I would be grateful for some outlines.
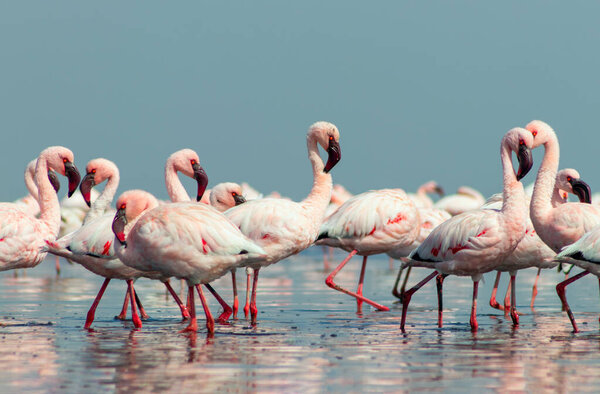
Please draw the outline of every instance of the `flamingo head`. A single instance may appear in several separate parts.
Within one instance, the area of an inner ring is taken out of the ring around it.
[[[341,149],[339,143],[340,136],[339,131],[335,125],[331,123],[322,121],[313,124],[309,129],[308,136],[316,139],[323,149],[327,151],[328,155],[328,159],[323,170],[326,174],[341,160]]]
[[[531,150],[534,143],[534,137],[531,132],[522,128],[518,127],[512,129],[507,132],[503,140],[503,144],[506,144],[510,150],[516,153],[519,166],[516,177],[519,182],[532,168],[533,162]]]
[[[208,178],[206,173],[200,165],[198,156],[196,152],[190,149],[183,149],[174,153],[167,159],[166,168],[172,168],[176,171],[180,172],[187,176],[196,180],[197,184],[197,193],[196,200],[200,202],[208,184]]]
[[[563,169],[557,173],[556,181],[556,185],[559,189],[576,195],[581,203],[591,203],[591,189],[589,185],[585,182],[581,180],[578,171],[571,169]]]
[[[541,145],[545,143],[550,139],[556,136],[554,130],[546,123],[540,120],[533,120],[527,124],[525,128],[531,133],[534,138],[534,143],[532,149],[536,148]]]
[[[40,155],[40,157],[45,157],[49,168],[68,178],[68,195],[70,198],[77,188],[81,178],[77,169],[73,163],[74,161],[74,155],[70,149],[60,146],[53,146],[45,149]]]
[[[242,194],[242,190],[241,186],[235,183],[221,183],[212,188],[210,195],[210,205],[221,212],[225,211],[228,209],[246,202],[246,200]]]
[[[93,187],[112,177],[120,175],[117,166],[112,161],[101,158],[90,160],[86,167],[86,174],[80,185],[80,191],[88,207],[91,205],[91,191]]]
[[[154,196],[149,193],[142,190],[130,190],[123,193],[118,199],[116,205],[117,211],[113,220],[112,227],[113,232],[121,244],[126,247],[127,246],[126,237],[126,227],[128,223],[132,222],[141,216],[146,211],[154,208],[158,206],[158,202]]]
[[[433,181],[429,181],[418,188],[424,190],[427,194],[431,193],[435,193],[439,195],[440,196],[444,196],[444,193],[445,194],[443,189],[437,182]]]

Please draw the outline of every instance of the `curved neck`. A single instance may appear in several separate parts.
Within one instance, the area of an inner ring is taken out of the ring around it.
[[[504,142],[501,147],[501,157],[503,172],[503,203],[501,211],[504,217],[505,222],[513,224],[517,228],[522,227],[524,232],[527,214],[527,209],[524,190],[522,183],[517,180],[511,158],[511,151]]]
[[[25,172],[24,177],[25,183],[28,190],[31,196],[37,201],[38,197],[38,188],[34,180],[34,171],[33,175],[29,167],[28,167]]]
[[[56,237],[59,231],[61,221],[60,208],[58,197],[53,187],[48,178],[48,168],[47,159],[44,157],[40,157],[37,163],[34,178],[38,188],[38,202],[40,206],[40,220],[46,224],[50,232]]]
[[[537,222],[538,224],[543,223],[548,216],[548,213],[553,209],[551,201],[559,164],[559,145],[555,134],[552,133],[544,144],[545,153],[537,175],[532,196],[530,208],[531,218],[535,227]]]
[[[168,161],[165,167],[165,181],[168,194],[172,202],[187,202],[191,201],[191,200],[184,187],[178,177],[177,172],[172,162]]]
[[[93,202],[90,209],[87,213],[83,222],[84,224],[89,221],[94,219],[104,214],[107,210],[112,202],[117,190],[119,183],[120,177],[118,172],[115,172],[108,178],[107,183],[103,191],[99,197]]]
[[[307,209],[311,210],[313,215],[321,220],[330,201],[333,185],[331,175],[323,172],[324,168],[324,164],[319,154],[317,140],[311,133],[307,138],[308,157],[311,163],[313,172],[313,185],[309,195],[301,202]]]

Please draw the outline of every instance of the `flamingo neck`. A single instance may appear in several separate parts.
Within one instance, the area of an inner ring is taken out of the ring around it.
[[[565,201],[562,196],[561,193],[560,189],[555,185],[553,191],[551,200],[551,204],[553,208],[554,208],[564,203],[565,203]]]
[[[175,168],[173,163],[168,160],[165,169],[165,181],[168,194],[172,202],[187,202],[191,201],[190,197],[179,179]]]
[[[28,190],[31,196],[37,201],[38,195],[38,188],[34,181],[35,167],[33,171],[32,172],[29,166],[28,166],[25,172],[24,177],[25,183]]]
[[[559,146],[557,138],[555,134],[551,133],[548,139],[544,144],[545,153],[537,175],[532,196],[530,208],[531,219],[535,227],[543,226],[549,216],[550,211],[553,209],[551,200],[554,189],[559,162]]]
[[[90,209],[87,213],[85,217],[83,222],[84,224],[89,221],[94,219],[104,214],[109,208],[112,202],[117,190],[119,184],[120,178],[118,171],[114,171],[108,179],[107,183],[103,191],[99,197],[93,202]]]
[[[523,236],[526,228],[527,216],[527,207],[524,189],[522,183],[518,181],[512,164],[511,156],[511,152],[506,143],[503,143],[501,149],[501,157],[503,172],[503,203],[501,213],[503,215],[506,226],[504,227],[508,235],[516,244]]]
[[[311,163],[313,172],[313,186],[308,196],[301,203],[305,208],[309,210],[312,216],[320,223],[325,214],[326,209],[331,199],[333,185],[331,175],[324,172],[324,164],[319,154],[317,141],[315,135],[309,134],[307,138],[308,157]]]
[[[41,155],[37,162],[34,178],[38,188],[38,196],[37,200],[40,207],[40,215],[39,220],[46,225],[47,229],[53,240],[55,239],[59,232],[61,220],[59,199],[48,177],[48,159]]]

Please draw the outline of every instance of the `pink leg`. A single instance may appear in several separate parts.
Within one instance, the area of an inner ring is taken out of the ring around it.
[[[446,275],[441,274],[436,276],[436,280],[438,299],[438,327],[441,328],[443,327],[443,299],[442,294],[443,282],[445,278],[448,275]]]
[[[537,297],[538,291],[537,287],[538,281],[539,278],[540,280],[540,274],[542,271],[541,267],[540,269],[539,267],[538,270],[536,277],[535,275],[535,282],[533,282],[533,287],[531,290],[531,302],[529,305],[530,308],[533,309],[533,304],[535,304],[535,297]]]
[[[324,270],[325,272],[329,271],[329,267],[328,252],[328,247],[326,246],[322,246],[323,254]]]
[[[518,314],[516,308],[516,274],[511,274],[511,302],[510,313],[513,323],[514,327],[519,325],[519,319]]]
[[[206,320],[206,324],[208,332],[208,336],[212,337],[214,333],[214,320],[209,308],[208,303],[207,303],[203,292],[200,284],[196,284],[196,288],[205,312]],[[207,286],[206,283],[205,286]]]
[[[409,266],[404,278],[400,291],[401,298],[404,294],[406,290],[407,282],[412,270],[412,266]]]
[[[497,273],[495,281],[490,300],[490,306],[495,309],[504,310],[504,307],[497,302],[496,297],[500,279],[501,275],[501,271],[497,271]]]
[[[236,276],[236,271],[235,269],[231,271],[232,280],[233,294],[234,299],[233,304],[233,319],[237,320],[237,316],[239,305]]]
[[[60,265],[60,261],[58,256],[55,256],[55,267],[57,275],[60,275],[61,270]]]
[[[88,312],[86,321],[84,327],[85,329],[89,329],[94,319],[96,309],[103,295],[110,280],[109,278],[106,278],[101,287],[89,311]]]
[[[129,292],[128,288],[127,288],[121,312],[119,315],[115,316],[115,319],[120,320],[125,320],[126,318],[127,313],[127,309],[129,302]]]
[[[400,328],[402,332],[405,332],[405,325],[407,313],[408,306],[413,294],[428,282],[432,279],[438,275],[437,271],[434,271],[424,279],[412,288],[405,292],[402,303],[403,305],[402,313],[401,324]]]
[[[246,300],[244,308],[244,311],[245,319],[248,319],[250,310],[250,298],[251,278],[251,274],[247,273],[246,295]]]
[[[127,280],[127,281],[130,298],[131,307],[132,313],[132,320],[136,329],[138,329],[142,327],[142,322],[138,314],[135,299],[135,291],[133,285],[133,280]]]
[[[208,289],[223,308],[223,311],[217,320],[222,324],[226,323],[232,312],[232,308],[228,305],[214,289],[210,284],[204,284],[204,286]]]
[[[135,296],[135,300],[140,312],[141,318],[144,320],[148,320],[149,318],[148,314],[145,311],[137,293],[136,291]]]
[[[363,293],[363,287],[365,271],[366,270],[367,256],[363,256],[363,261],[360,274],[358,287],[357,290],[357,294],[362,297]],[[357,298],[357,313],[362,313],[362,305],[363,301],[359,298]]]
[[[575,321],[574,316],[568,304],[566,297],[566,286],[575,281],[588,274],[588,271],[583,271],[577,275],[560,283],[556,285],[556,290],[559,297],[563,305],[563,308],[567,313],[573,327],[573,331],[576,333],[579,332]]]
[[[174,299],[180,309],[183,320],[191,318],[190,317],[190,315],[187,309],[183,304],[180,298],[176,293],[170,284],[169,280],[165,281],[164,283],[168,291]]]
[[[346,264],[357,252],[356,250],[353,250],[340,264],[325,280],[326,285],[336,290],[357,298],[357,299],[370,305],[381,311],[389,311],[388,307],[381,305],[356,293],[354,293],[341,287],[334,282],[334,278],[337,274]],[[367,263],[363,260],[363,265]]]
[[[392,295],[401,300],[402,299],[402,295],[398,290],[398,285],[400,281],[404,267],[405,269],[404,265],[401,265],[398,272],[392,291]]]
[[[510,297],[512,285],[512,283],[510,280],[509,282],[505,296],[504,301],[504,309],[505,315],[509,313],[511,309],[511,304]]]
[[[476,332],[478,329],[478,323],[476,318],[477,304],[478,287],[479,281],[474,281],[473,288],[473,297],[472,304],[470,321],[471,329],[472,332]]]
[[[252,296],[250,306],[251,320],[251,324],[256,326],[257,316],[256,296],[258,277],[260,268],[258,268],[254,270],[254,274],[252,292]]]
[[[389,258],[389,267],[390,271],[393,271],[394,269],[394,259],[390,257]]]
[[[187,332],[197,332],[198,327],[197,326],[196,310],[195,306],[194,295],[194,287],[189,285],[188,290],[188,295],[187,299],[188,309],[191,317],[189,323],[187,327],[180,331],[180,333]]]

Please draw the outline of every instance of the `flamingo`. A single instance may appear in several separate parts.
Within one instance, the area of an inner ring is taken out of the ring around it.
[[[508,257],[498,271],[489,304],[494,308],[507,311],[511,303],[508,297],[508,292],[512,287],[513,277],[512,273],[503,308],[496,300],[497,289],[502,271],[512,272],[529,267],[538,267],[536,278],[533,286],[530,306],[532,309],[537,293],[537,283],[542,268],[553,268],[558,264],[552,261],[556,254],[537,235],[530,219],[528,218],[525,238],[520,241],[517,247]],[[585,182],[581,181],[579,173],[573,169],[563,169],[557,173],[556,182],[552,196],[552,206],[555,207],[568,202],[568,192],[577,195],[581,202],[589,202],[589,187]],[[491,196],[483,207],[487,209],[500,209],[502,201],[502,194]]]
[[[433,208],[423,208],[419,210],[419,215],[421,219],[421,224],[419,234],[417,238],[412,244],[407,247],[400,247],[392,249],[387,252],[391,259],[403,260],[428,237],[433,229],[442,223],[451,218],[451,216],[447,211]],[[392,294],[396,297],[402,300],[405,289],[412,267],[409,266],[401,287],[399,292],[397,288],[403,271],[406,266],[402,264],[399,270],[393,287]]]
[[[338,184],[334,184],[332,190],[332,195],[328,206],[325,212],[324,219],[325,221],[338,208],[346,201],[353,196],[350,192],[345,189],[344,186]],[[333,248],[326,246],[322,246],[323,251],[324,271],[327,272],[329,271],[329,259],[331,259],[333,254]]]
[[[427,208],[432,208],[434,204],[432,199],[427,194],[437,193],[440,197],[444,197],[444,191],[442,187],[434,181],[429,181],[422,185],[418,188],[416,193],[409,193],[408,196],[415,204],[418,209]]]
[[[485,198],[476,190],[467,186],[462,186],[457,189],[457,194],[446,196],[437,201],[433,206],[438,209],[442,209],[447,211],[453,216],[472,210],[480,208],[485,202]]]
[[[251,324],[256,324],[257,313],[256,300],[257,283],[260,269],[301,251],[311,246],[318,236],[321,223],[331,197],[332,185],[332,178],[329,172],[339,161],[341,157],[339,142],[340,135],[336,126],[328,122],[318,122],[310,126],[307,135],[307,143],[308,155],[313,171],[313,186],[308,196],[301,202],[295,202],[285,199],[268,198],[252,200],[228,210],[224,213],[243,233],[266,251],[266,257],[247,264],[254,271],[251,303],[249,307],[251,314]],[[328,152],[328,161],[324,164],[319,154],[318,145]]]
[[[24,175],[25,184],[29,192],[29,194],[13,202],[18,207],[26,213],[35,217],[39,215],[40,211],[40,207],[38,201],[38,188],[34,180],[35,170],[37,159],[33,159],[27,166]],[[60,188],[60,184],[55,172],[49,169],[48,173],[48,177],[57,194]]]
[[[388,311],[389,308],[366,298],[362,294],[365,270],[368,257],[370,255],[388,252],[394,249],[405,248],[414,243],[419,233],[421,222],[419,212],[414,203],[402,189],[384,189],[369,191],[352,197],[336,210],[322,225],[317,243],[346,250],[350,253],[326,279],[327,286],[357,298],[357,312],[361,313],[363,301],[381,311]],[[334,283],[334,279],[337,274],[355,254],[363,256],[363,262],[357,292],[352,292]]]
[[[527,216],[523,186],[520,181],[529,171],[532,165],[531,147],[533,146],[533,136],[526,129],[515,128],[508,131],[502,139],[500,152],[503,171],[503,202],[501,210],[476,209],[453,217],[435,228],[427,238],[409,257],[411,265],[431,268],[435,271],[404,294],[401,327],[404,332],[407,311],[412,295],[428,281],[438,276],[438,326],[442,327],[442,286],[444,277],[450,274],[462,276],[471,276],[473,283],[473,293],[470,323],[472,331],[477,331],[478,326],[476,315],[478,284],[483,274],[497,268],[514,249],[525,234]],[[511,152],[516,152],[520,168],[516,174],[512,165]]]
[[[526,127],[535,138],[535,146],[543,145],[545,150],[543,160],[538,172],[531,201],[530,211],[531,219],[536,231],[542,240],[553,250],[557,253],[564,247],[574,243],[600,223],[600,206],[578,202],[570,202],[552,208],[551,199],[559,162],[559,145],[557,137],[553,129],[545,122],[538,120],[533,120]],[[586,275],[588,272],[583,272],[558,284],[556,288],[565,310],[570,311],[566,300],[566,286]],[[573,179],[573,189],[585,194],[590,192],[586,185],[580,185]],[[570,319],[576,332],[577,331],[574,319]]]
[[[60,226],[60,209],[57,194],[52,184],[48,178],[48,169],[53,170],[67,177],[69,182],[69,195],[73,194],[80,182],[80,175],[73,163],[74,156],[70,150],[64,147],[55,146],[47,148],[40,153],[36,166],[34,180],[38,187],[38,199],[40,207],[40,217],[36,218],[23,212],[22,210],[10,203],[0,205],[0,271],[22,268],[30,268],[36,266],[45,258],[46,253],[41,250],[47,239],[55,240]]]
[[[183,331],[197,332],[197,324],[194,300],[194,288],[195,286],[205,311],[207,328],[210,336],[214,333],[214,320],[207,304],[200,284],[208,285],[212,281],[231,271],[231,269],[249,260],[264,256],[264,251],[241,233],[238,228],[222,214],[207,205],[188,202],[166,204],[159,206],[155,198],[148,193],[138,190],[124,192],[117,201],[117,212],[113,221],[112,229],[119,243],[116,249],[118,258],[130,267],[144,271],[161,271],[165,277],[173,276],[188,280],[188,302],[190,306],[191,319],[189,324]]]

